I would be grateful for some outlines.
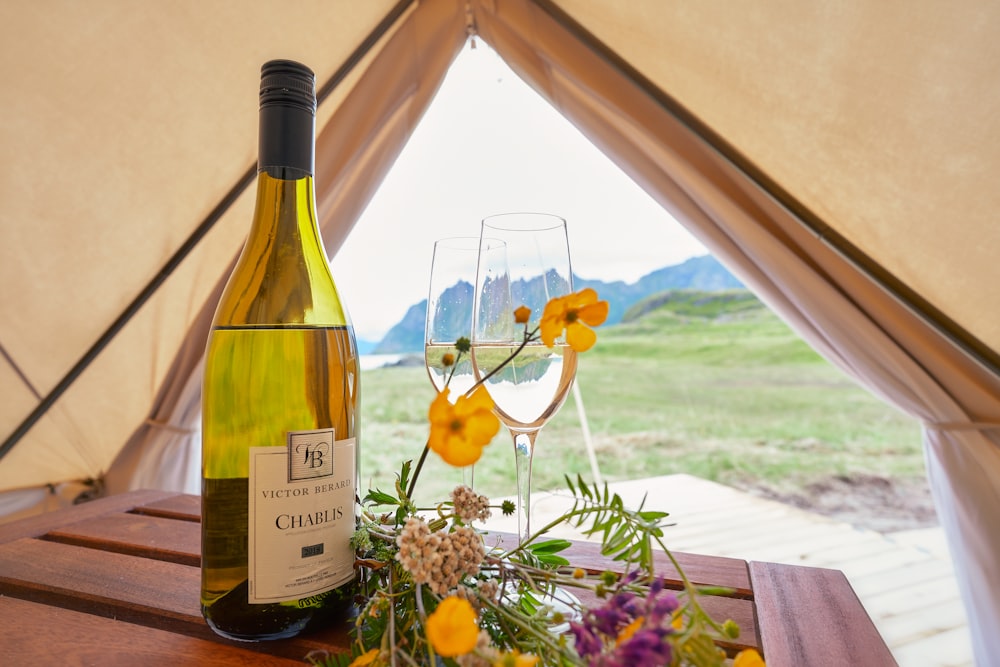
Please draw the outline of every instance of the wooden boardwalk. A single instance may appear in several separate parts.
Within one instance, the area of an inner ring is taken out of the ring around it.
[[[675,524],[666,530],[666,542],[672,550],[838,569],[846,575],[901,667],[970,667],[974,665],[966,618],[940,528],[885,535],[687,475],[671,475],[609,484],[633,508],[647,495],[646,508],[669,512]],[[533,493],[533,526],[539,527],[565,509],[569,501],[559,494]],[[493,517],[487,527],[516,532],[516,523],[505,517]],[[553,536],[582,537],[563,528]]]

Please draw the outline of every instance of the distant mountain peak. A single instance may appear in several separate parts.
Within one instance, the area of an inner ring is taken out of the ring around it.
[[[710,254],[690,258],[681,263],[656,270],[634,282],[590,280],[574,275],[574,288],[578,290],[589,286],[597,291],[601,298],[609,302],[609,314],[605,324],[610,325],[620,322],[629,308],[648,297],[672,289],[692,289],[710,292],[742,288],[743,284]],[[427,303],[426,299],[409,308],[401,321],[393,326],[372,352],[378,354],[393,354],[424,351],[424,331]]]

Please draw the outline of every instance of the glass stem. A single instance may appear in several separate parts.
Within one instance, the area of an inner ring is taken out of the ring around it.
[[[535,437],[538,431],[527,433],[514,433],[514,444],[518,492],[517,503],[518,529],[519,538],[522,542],[530,538],[530,508],[531,472]]]

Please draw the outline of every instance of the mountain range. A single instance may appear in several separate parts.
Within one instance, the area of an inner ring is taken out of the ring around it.
[[[695,289],[705,291],[719,291],[744,287],[742,283],[710,254],[691,258],[679,264],[669,266],[653,271],[632,284],[621,281],[607,282],[574,276],[574,289],[579,290],[586,287],[594,288],[602,299],[609,302],[609,314],[605,324],[610,325],[620,322],[630,307],[651,296],[664,291],[678,289]],[[424,342],[424,328],[427,303],[426,299],[409,308],[401,321],[392,327],[380,342],[373,344],[359,341],[359,350],[364,354],[385,354],[422,353]]]

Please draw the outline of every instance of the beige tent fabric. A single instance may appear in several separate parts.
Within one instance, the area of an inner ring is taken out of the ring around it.
[[[5,165],[0,175],[0,302],[4,317],[0,333],[0,432],[5,440],[60,382],[255,162],[259,68],[268,58],[290,57],[313,65],[319,81],[326,81],[401,0],[300,0],[290,3],[236,3],[202,2],[198,0],[140,4],[119,0],[78,3],[53,1],[5,6],[0,27],[0,87],[4,92],[4,122],[0,124],[0,147]],[[0,463],[0,491],[101,476],[140,423],[146,420],[194,320],[245,236],[252,207],[252,192],[221,218],[167,280]]]
[[[511,4],[497,5],[496,13],[478,16],[481,33],[532,84],[653,195],[823,355],[876,394],[928,425],[925,431],[929,473],[952,550],[969,615],[975,653],[983,664],[1000,652],[1000,599],[994,594],[1000,584],[1000,532],[994,518],[1000,514],[1000,390],[1000,378],[966,354],[930,322],[913,312],[807,228],[798,218],[661,105],[540,10],[527,4],[511,12]]]

